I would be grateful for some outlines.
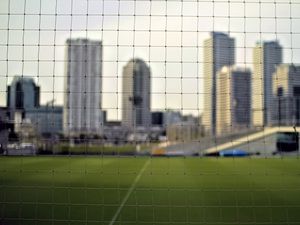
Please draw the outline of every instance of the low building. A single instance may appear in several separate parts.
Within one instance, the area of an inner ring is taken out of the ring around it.
[[[172,124],[176,124],[181,122],[183,121],[181,112],[177,111],[167,110],[166,111],[164,114],[164,124],[167,126]]]
[[[39,135],[39,133],[37,129],[34,125],[34,124],[31,120],[26,118],[22,118],[22,113],[21,111],[17,111],[14,115],[15,120],[14,121],[14,130],[18,137],[19,137],[18,141],[25,142],[31,142],[36,139]]]
[[[183,122],[171,124],[172,125],[167,126],[166,132],[168,141],[182,142],[194,141],[200,138],[203,134],[203,128],[197,123],[192,123],[189,121],[183,121]]]
[[[300,67],[298,64],[297,66],[289,64],[282,64],[277,67],[275,72],[273,75],[273,100],[271,116],[271,124],[274,125],[295,126],[293,125],[300,126]]]
[[[42,135],[45,134],[54,134],[61,133],[63,130],[63,108],[60,106],[51,106],[45,105],[47,106],[41,106],[41,107],[29,110],[26,111],[25,118],[26,121],[30,121],[32,123],[33,127],[35,127],[38,133]]]
[[[177,122],[169,123],[171,124],[166,125],[166,133],[168,141],[184,142],[189,141],[194,141],[198,139],[204,135],[204,127],[200,124],[199,123],[199,118],[192,115],[184,115],[184,116],[180,114],[181,116],[181,121]]]
[[[7,110],[6,108],[0,107],[0,154],[1,154],[7,149],[9,134],[9,123],[8,119]]]
[[[156,127],[160,127],[164,126],[164,112],[160,112],[158,111],[156,112],[151,112],[151,116],[152,126]]]
[[[127,135],[128,131],[123,127],[122,126],[121,121],[106,121],[106,123],[104,125],[103,132],[103,136],[105,140],[106,143],[119,144],[121,144],[127,141]]]

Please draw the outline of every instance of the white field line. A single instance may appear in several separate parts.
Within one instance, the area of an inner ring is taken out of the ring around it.
[[[275,127],[267,128],[262,131],[237,139],[233,141],[230,141],[226,143],[206,149],[204,152],[207,153],[215,153],[231,147],[233,147],[261,138],[265,136],[270,135],[279,131],[283,131],[281,132],[288,131],[294,131],[294,128],[290,126],[288,127]],[[296,129],[298,131],[300,130],[298,126]]]
[[[139,173],[136,177],[131,186],[127,192],[121,203],[113,217],[109,224],[109,225],[113,225],[116,221],[121,211],[129,198],[136,186],[136,185],[140,179],[142,175],[148,166],[150,162],[149,158],[142,168]]]

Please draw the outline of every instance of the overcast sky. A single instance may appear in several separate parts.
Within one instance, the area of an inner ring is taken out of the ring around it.
[[[203,40],[209,37],[209,32],[214,30],[225,32],[236,38],[236,60],[238,65],[251,67],[252,57],[252,49],[256,42],[262,40],[279,40],[284,49],[284,63],[300,63],[300,1],[294,0],[259,0],[244,1],[239,0],[223,1],[185,1],[181,0],[155,1],[140,0],[134,1],[92,0],[0,0],[0,105],[6,105],[6,87],[15,75],[32,76],[41,87],[41,102],[44,103],[54,98],[57,104],[63,104],[63,82],[65,61],[65,42],[67,38],[85,37],[103,41],[103,108],[109,110],[109,119],[120,119],[121,96],[122,68],[128,60],[134,57],[138,57],[146,61],[151,68],[152,74],[152,110],[162,110],[167,108],[184,109],[184,113],[192,113],[196,115],[202,112],[203,95],[202,70],[203,61],[202,48]]]

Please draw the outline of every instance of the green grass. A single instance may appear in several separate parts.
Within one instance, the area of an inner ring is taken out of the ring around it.
[[[80,225],[109,224],[125,196],[143,167],[147,162],[147,166],[118,216],[115,224],[121,225],[142,224],[172,224],[176,225],[215,224],[300,224],[300,162],[297,158],[275,159],[256,159],[252,158],[236,159],[190,158],[136,158],[104,157],[67,157],[0,157],[0,174],[1,190],[0,195],[1,209],[1,217],[0,224],[10,225],[19,224],[47,224],[52,225],[65,224]]]

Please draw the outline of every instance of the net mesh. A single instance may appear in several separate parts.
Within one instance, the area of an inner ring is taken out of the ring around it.
[[[298,173],[300,106],[300,3],[296,0],[202,0],[0,0],[0,144],[1,224],[264,224],[299,224],[300,194]]]

